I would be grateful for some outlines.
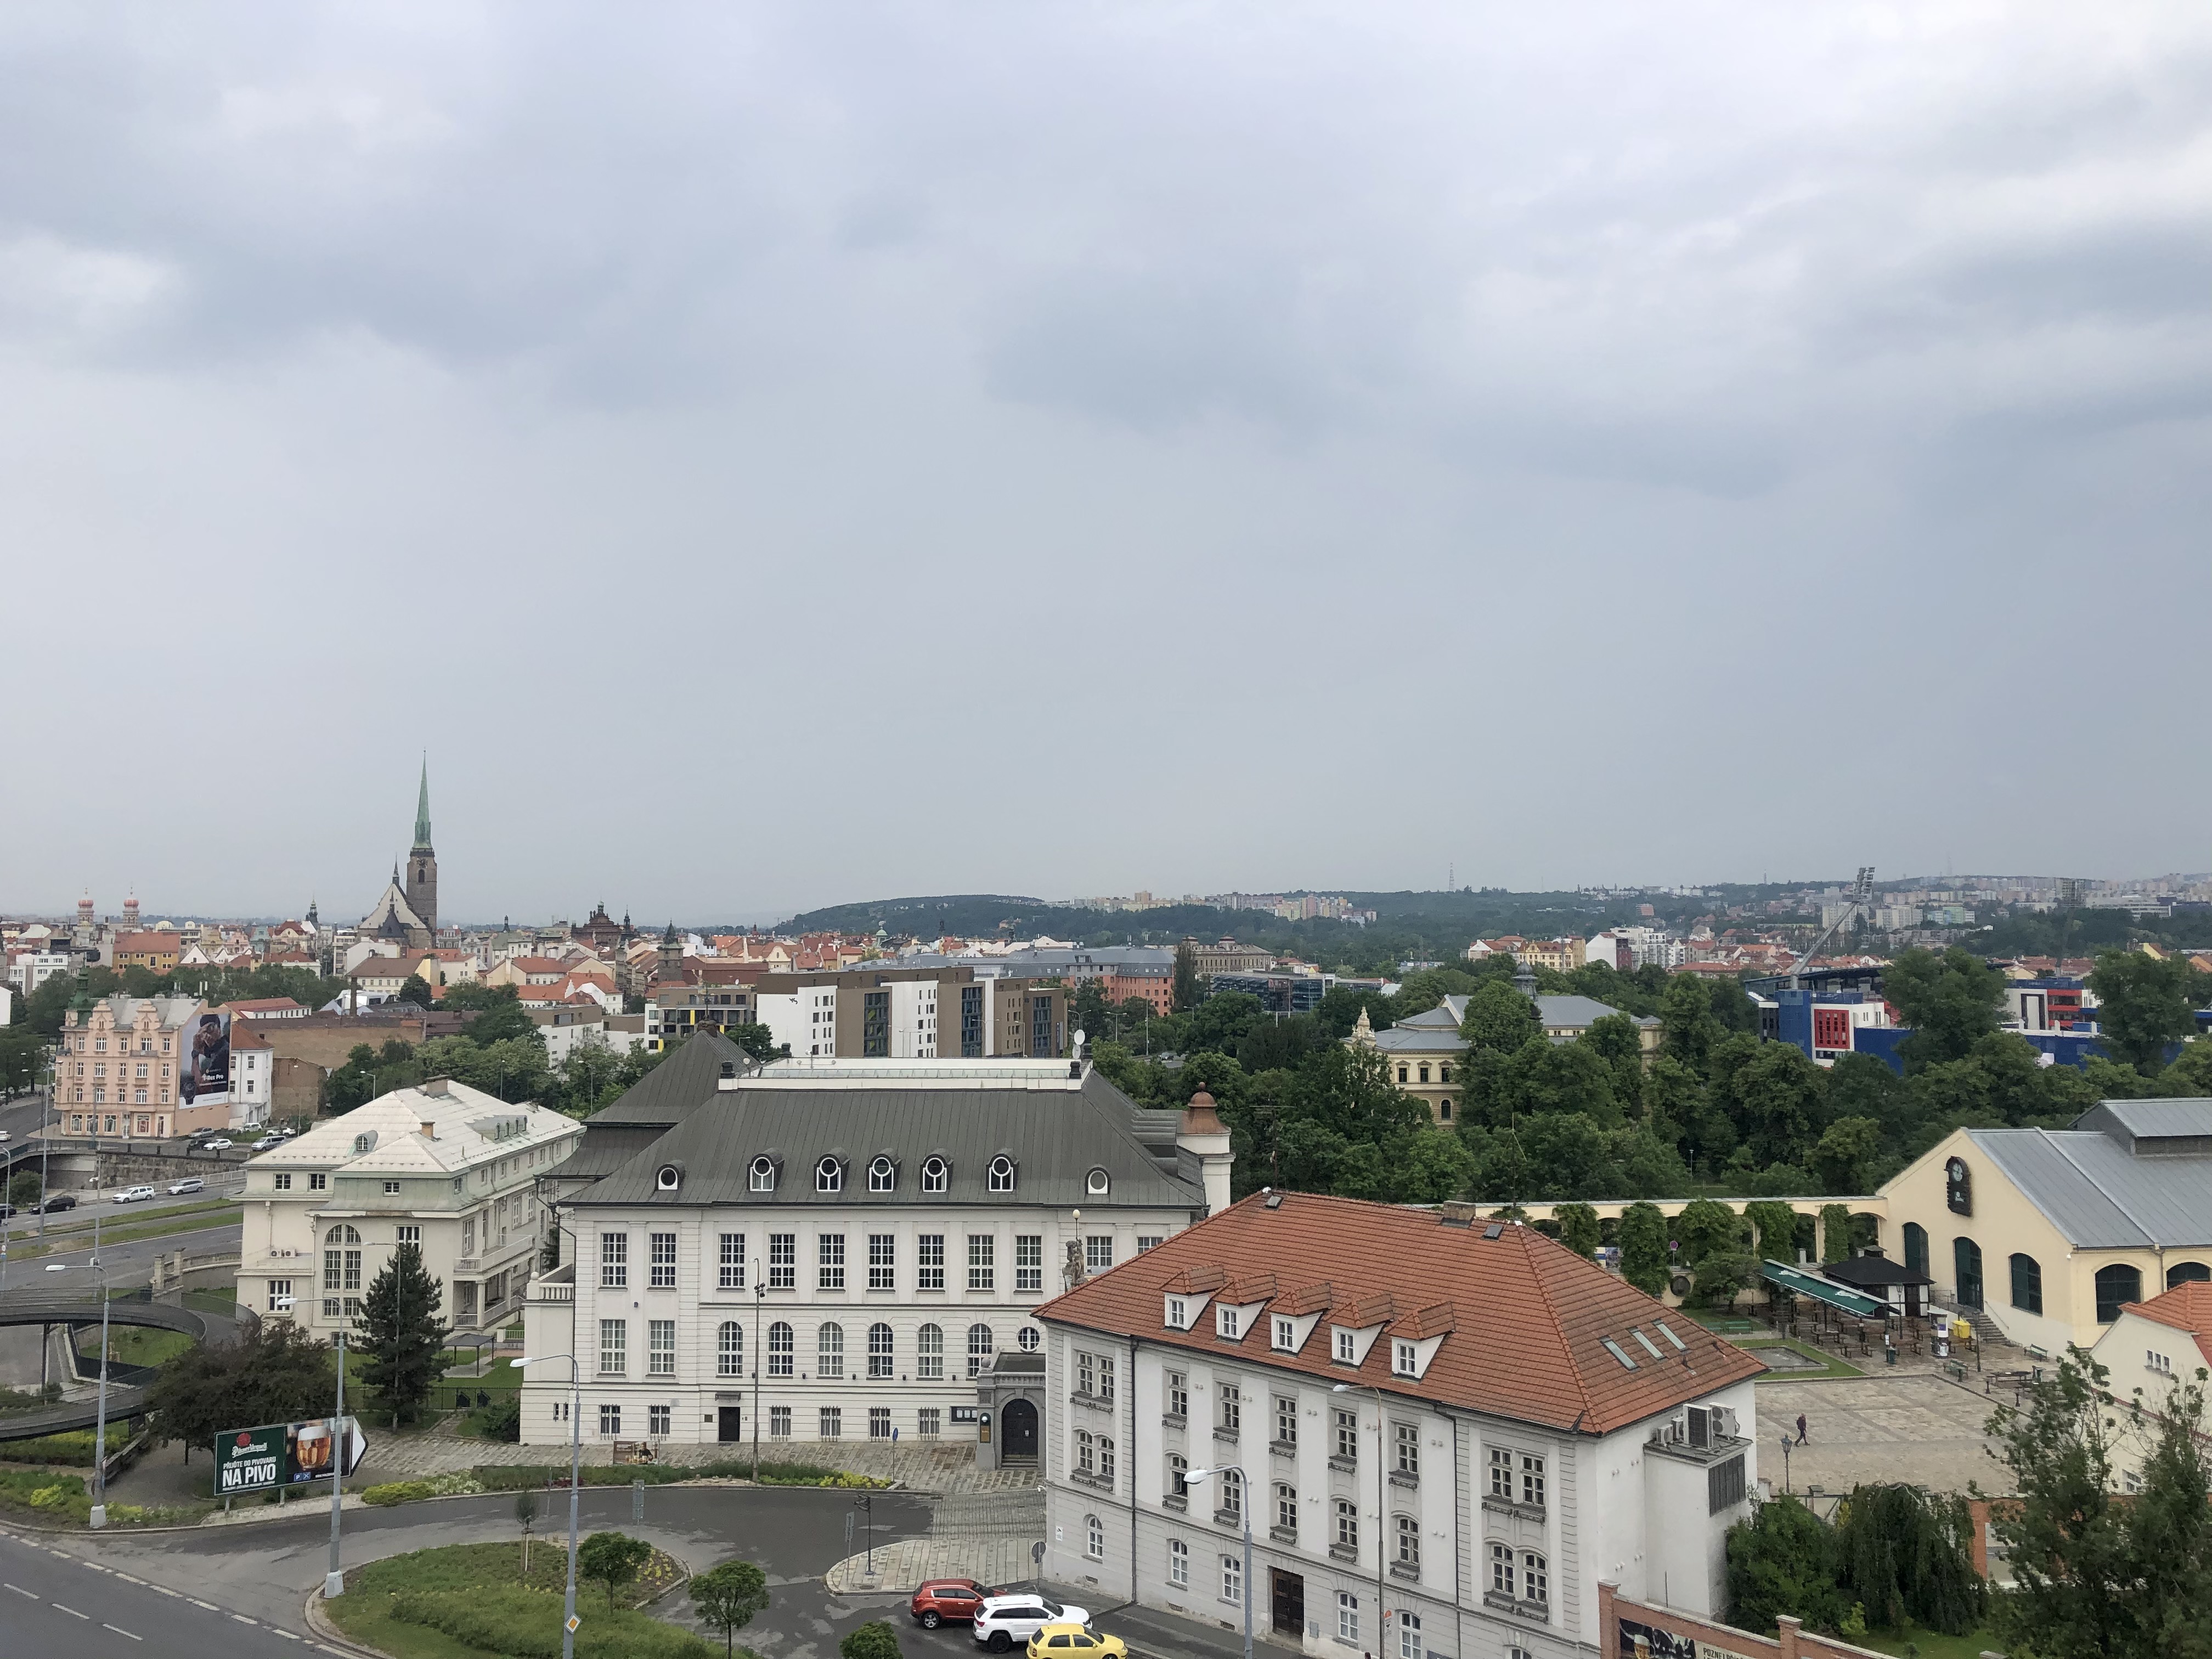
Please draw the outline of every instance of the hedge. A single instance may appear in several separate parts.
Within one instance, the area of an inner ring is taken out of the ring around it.
[[[53,1464],[88,1468],[94,1462],[95,1436],[92,1431],[80,1431],[0,1443],[0,1459],[10,1462]]]
[[[464,1591],[405,1592],[392,1599],[391,1615],[400,1621],[430,1627],[465,1644],[518,1659],[559,1659],[562,1646],[563,1597],[549,1592],[512,1585],[478,1587]],[[580,1659],[712,1659],[712,1646],[694,1633],[635,1612],[597,1610],[580,1606],[580,1626],[576,1634],[575,1650]]]

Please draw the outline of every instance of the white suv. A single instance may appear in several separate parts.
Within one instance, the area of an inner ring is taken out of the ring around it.
[[[1063,1606],[1035,1593],[1017,1593],[985,1598],[975,1614],[973,1629],[975,1641],[993,1652],[1004,1652],[1018,1644],[1024,1646],[1046,1624],[1088,1624],[1091,1616],[1087,1610],[1073,1606]]]
[[[118,1191],[112,1195],[111,1201],[120,1204],[152,1200],[155,1195],[155,1188],[150,1185],[137,1185]]]

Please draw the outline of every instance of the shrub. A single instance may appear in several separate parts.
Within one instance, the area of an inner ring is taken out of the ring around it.
[[[519,1659],[557,1659],[562,1651],[563,1601],[559,1595],[513,1585],[474,1587],[465,1590],[401,1593],[390,1604],[392,1618],[434,1629],[469,1646]],[[580,1659],[711,1659],[712,1647],[697,1635],[635,1612],[587,1612],[576,1635],[575,1650]]]
[[[88,1467],[94,1462],[95,1436],[91,1431],[81,1431],[0,1443],[0,1460],[14,1462]]]
[[[481,1493],[488,1488],[473,1473],[453,1472],[424,1479],[382,1484],[369,1487],[361,1494],[365,1504],[385,1506],[437,1497]]]
[[[896,1632],[890,1622],[878,1620],[862,1624],[843,1638],[839,1645],[840,1659],[902,1659]]]
[[[0,1470],[0,1506],[31,1511],[46,1520],[70,1519],[82,1522],[88,1518],[90,1501],[85,1481],[80,1476],[64,1475],[58,1476],[46,1470]]]

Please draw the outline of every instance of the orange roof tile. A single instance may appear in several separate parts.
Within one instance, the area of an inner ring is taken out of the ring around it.
[[[1609,1433],[1763,1372],[1763,1364],[1528,1226],[1455,1225],[1438,1212],[1298,1193],[1254,1195],[1043,1305],[1039,1318],[1224,1357],[1243,1352],[1258,1362],[1572,1432]],[[1301,1289],[1291,1298],[1303,1311],[1322,1288],[1334,1298],[1330,1322],[1359,1328],[1402,1319],[1399,1334],[1425,1337],[1449,1334],[1420,1382],[1391,1376],[1389,1344],[1376,1342],[1358,1370],[1334,1363],[1328,1341],[1310,1342],[1295,1357],[1219,1337],[1211,1320],[1183,1331],[1164,1326],[1163,1292],[1193,1293],[1237,1276],[1249,1285],[1263,1274]],[[1632,1334],[1642,1327],[1665,1357],[1655,1362]],[[1635,1362],[1631,1370],[1603,1346],[1610,1340]],[[1656,1328],[1665,1319],[1680,1349]]]
[[[2212,1282],[2187,1279],[2157,1296],[2141,1303],[2124,1304],[2124,1310],[2192,1334],[2207,1361],[2212,1364]]]

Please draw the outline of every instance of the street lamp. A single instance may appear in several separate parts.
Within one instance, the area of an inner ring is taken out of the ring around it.
[[[580,1364],[573,1353],[514,1358],[509,1363],[514,1369],[557,1359],[567,1359],[572,1367],[572,1462],[570,1487],[568,1553],[565,1600],[562,1649],[562,1659],[574,1659],[574,1644],[578,1536],[578,1502],[580,1462]]]
[[[1218,1474],[1233,1471],[1240,1482],[1240,1507],[1243,1527],[1243,1563],[1240,1589],[1243,1613],[1243,1659],[1253,1658],[1251,1494],[1249,1478],[1241,1466],[1228,1463],[1190,1471],[1184,1476],[1186,1486],[1196,1486]]]
[[[1786,1431],[1780,1437],[1780,1443],[1784,1460],[1785,1475],[1785,1494],[1790,1493],[1790,1458],[1793,1445],[1792,1438]]]
[[[108,1373],[109,1311],[107,1285],[99,1253],[100,1216],[95,1212],[93,1255],[85,1265],[99,1275],[102,1317],[97,1404],[94,1494],[88,1522],[94,1530],[106,1526],[104,1448]],[[52,1262],[45,1270],[50,1273],[68,1272],[70,1264]]]
[[[1370,1385],[1364,1389],[1374,1396],[1377,1410],[1377,1446],[1376,1461],[1377,1508],[1375,1528],[1377,1554],[1377,1595],[1376,1605],[1376,1632],[1375,1653],[1384,1653],[1388,1634],[1385,1580],[1386,1529],[1384,1405],[1380,1391]],[[1341,1382],[1333,1385],[1332,1393],[1340,1394],[1358,1391],[1359,1385]]]

